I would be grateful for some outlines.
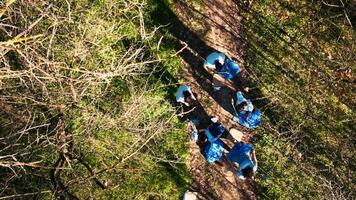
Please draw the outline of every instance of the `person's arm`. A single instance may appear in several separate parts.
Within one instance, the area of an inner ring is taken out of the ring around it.
[[[232,96],[232,100],[231,100],[233,105],[236,107],[233,109],[236,109],[237,102],[236,93],[237,92],[233,92]]]
[[[189,102],[188,104],[184,99],[185,98],[181,98],[176,101],[180,103],[181,103],[187,106],[189,106]]]
[[[190,88],[189,91],[190,95],[191,93],[191,98],[196,101],[197,100],[192,91],[191,90]]]
[[[206,129],[198,129],[198,132],[205,132]]]
[[[251,159],[254,164],[256,169],[257,169],[257,160],[255,152],[255,149],[253,149],[251,153]]]
[[[252,112],[248,111],[247,110],[247,114],[246,114],[244,119],[246,120],[244,121],[247,121]]]
[[[209,67],[205,64],[204,63],[203,67],[209,74],[214,75],[215,71],[215,70]]]

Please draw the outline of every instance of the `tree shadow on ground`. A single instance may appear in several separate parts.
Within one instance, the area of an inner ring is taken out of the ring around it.
[[[228,10],[216,1],[210,0],[203,1],[206,6],[220,6],[220,10],[227,11],[223,13],[214,13],[210,15],[203,13],[191,6],[186,1],[178,0],[176,2],[181,9],[189,14],[197,14],[201,16],[217,29],[230,35],[235,44],[242,47],[249,46],[249,53],[263,60],[267,64],[271,66],[275,72],[287,77],[296,83],[300,86],[305,86],[306,83],[295,70],[282,61],[284,57],[290,57],[297,65],[323,72],[323,69],[314,61],[322,58],[315,51],[303,45],[301,41],[287,33],[275,23],[267,19],[255,11],[250,11],[249,6],[239,1],[233,1],[237,8]],[[227,111],[231,111],[230,102],[225,102],[219,98],[221,94],[215,94],[210,87],[211,76],[205,72],[202,66],[205,57],[211,52],[215,50],[207,45],[194,31],[184,25],[176,15],[165,5],[164,1],[158,1],[156,2],[166,10],[158,21],[161,24],[171,23],[169,30],[182,44],[176,46],[176,50],[180,50],[187,43],[189,48],[184,49],[180,54],[184,61],[190,65],[189,70],[200,85],[212,97]],[[251,80],[247,75],[253,75],[254,68],[245,65],[246,72],[239,77],[240,82],[239,86],[244,84],[253,89],[248,93],[252,100],[256,99],[255,103],[258,108],[263,108],[264,114],[275,128],[279,132],[287,132],[293,123],[285,114],[277,111],[272,108],[273,102],[266,97],[261,90],[254,85],[259,79],[254,76],[255,80]],[[280,52],[262,41],[265,40],[280,44]],[[240,24],[228,19],[234,19],[235,12],[242,12]],[[332,89],[332,77],[328,77],[328,73],[322,78]],[[242,54],[235,48],[228,48],[230,56],[236,54]],[[305,117],[318,121],[319,120],[309,113],[305,113]],[[323,124],[329,132],[335,129],[327,124]],[[216,16],[221,19],[226,19],[222,25],[221,21],[216,20]],[[317,148],[313,148],[313,145],[307,145],[309,149],[314,149],[317,153]],[[242,55],[240,62],[246,59],[246,55]],[[308,107],[312,100],[307,99]],[[310,134],[314,134],[313,130],[309,130]],[[249,26],[256,28],[252,31]],[[269,130],[268,126],[262,128]],[[280,153],[285,156],[285,151]],[[261,81],[260,85],[265,86]],[[257,35],[254,31],[258,31]],[[213,46],[220,46],[218,44]],[[310,154],[311,157],[315,155]]]
[[[165,5],[163,1],[156,1],[165,9],[164,17],[161,15],[158,21],[161,24],[171,23],[169,30],[181,43],[176,46],[176,51],[181,50],[186,43],[189,47],[182,50],[180,54],[184,61],[189,64],[190,68],[188,69],[203,89],[220,105],[229,112],[233,111],[229,98],[221,99],[220,96],[229,96],[229,91],[222,91],[219,93],[213,93],[211,86],[211,76],[201,67],[205,57],[210,53],[215,50],[199,38],[202,38],[189,28],[185,26],[175,14]],[[227,20],[223,22],[229,26],[224,26],[214,18],[201,12],[183,1],[177,1],[178,6],[181,6],[180,10],[183,10],[189,13],[197,13],[202,16],[222,32],[228,33],[237,46],[249,46],[251,51],[254,55],[259,56],[268,63],[275,67],[276,71],[279,71],[300,85],[306,84],[302,81],[297,73],[283,63],[276,62],[276,60],[280,60],[281,56],[260,41],[257,37],[246,31],[242,35],[240,30],[247,30],[249,27],[244,23],[236,25],[236,22]],[[290,126],[291,122],[285,119],[284,115],[268,108],[271,104],[271,101],[265,97],[259,88],[254,87],[254,82],[247,77],[250,71],[254,71],[245,65],[247,73],[240,75],[239,79],[240,83],[238,84],[240,87],[244,84],[254,89],[248,95],[254,99],[259,99],[256,103],[257,107],[264,107],[264,115],[269,118],[270,122],[274,125],[278,124],[278,131],[282,132],[287,131]],[[275,42],[282,41],[288,44],[286,48],[290,48],[303,57],[311,52],[299,42],[294,40],[290,43],[283,38],[284,31],[277,27],[271,22],[265,19],[257,13],[253,12],[251,14],[256,20],[253,25],[262,28],[258,30],[265,32],[265,37]],[[229,10],[222,15],[219,13],[213,13],[221,18],[228,16],[228,19],[234,19],[234,10]],[[221,6],[216,1],[206,0],[204,6]],[[236,3],[241,12],[249,12],[248,8],[240,2]],[[308,58],[304,60],[312,66],[317,67],[315,62]],[[232,48],[227,53],[231,55],[241,53]],[[299,61],[297,57],[290,56],[300,65],[306,65]],[[242,17],[242,22],[249,21],[246,17]],[[226,9],[226,7],[222,7],[219,9]],[[298,45],[293,45],[293,41]],[[240,57],[244,58],[245,54]]]
[[[205,58],[211,53],[217,50],[209,46],[202,40],[200,36],[195,33],[181,21],[171,9],[166,4],[163,0],[158,0],[153,3],[160,9],[152,15],[155,23],[162,24],[171,24],[168,28],[170,32],[180,43],[176,41],[176,50],[180,51],[180,55],[183,60],[190,66],[188,69],[189,71],[200,86],[202,88],[224,109],[230,113],[233,113],[233,108],[231,102],[232,95],[231,91],[225,88],[218,92],[214,92],[211,85],[212,81],[212,75],[207,72],[202,66]],[[234,80],[235,84],[241,88],[242,82],[238,80]],[[221,96],[227,96],[230,98],[221,98]],[[188,48],[184,48],[186,44]],[[178,3],[182,3],[179,0]],[[158,12],[162,10],[162,12]]]
[[[218,29],[228,35],[234,43],[234,45],[243,47],[248,46],[253,54],[262,58],[268,63],[275,67],[276,69],[301,85],[304,84],[297,73],[282,64],[276,62],[268,57],[264,53],[266,52],[278,61],[281,58],[271,49],[265,48],[265,44],[261,43],[255,36],[249,34],[247,30],[249,28],[247,24],[248,19],[242,15],[241,24],[236,24],[236,22],[232,21],[236,12],[249,12],[249,5],[246,5],[240,2],[234,1],[236,6],[234,11],[230,9],[222,15],[218,13],[214,13],[214,15],[218,15],[220,19],[226,18],[229,19],[224,21],[225,27],[222,23],[211,16],[205,14],[188,4],[184,1],[178,0],[178,3],[184,8],[181,10],[189,10],[190,13],[195,13],[202,16]],[[249,68],[248,65],[243,66],[246,70],[242,72],[234,82],[238,87],[240,89],[245,86],[253,88],[248,95],[251,99],[258,99],[256,103],[257,107],[262,108],[266,108],[268,109],[263,109],[265,115],[274,125],[284,117],[273,110],[268,108],[268,105],[271,105],[271,101],[265,97],[259,88],[255,87],[254,82],[248,76],[252,74],[253,69]],[[214,93],[211,89],[211,87],[204,87],[204,84],[200,82],[201,86],[226,110],[232,114],[233,109],[230,102],[219,99],[222,93]],[[187,42],[194,51],[203,57],[208,53],[205,52],[199,52],[200,49],[194,49],[198,40],[194,39],[193,41],[189,38],[194,38],[195,33],[189,30],[188,33],[194,37],[178,38]],[[199,63],[195,60],[191,62],[192,70],[198,71],[202,70],[202,61]],[[222,5],[218,5],[215,1],[209,0],[204,1],[205,6],[220,6],[219,9],[225,10],[227,8]],[[183,52],[182,57],[189,62],[195,54],[188,52]],[[242,52],[240,50],[227,53],[231,55],[240,53],[242,58],[246,59],[246,52]],[[266,37],[273,35],[279,35],[276,31],[271,31]],[[270,27],[266,25],[260,24],[259,26]],[[204,42],[200,40],[201,42],[200,46],[204,44]],[[272,40],[277,40],[273,37],[271,37]],[[311,64],[315,66],[317,64],[313,63]],[[300,62],[295,58],[296,62]],[[196,66],[200,66],[198,70]],[[234,28],[228,28],[230,27],[236,27]],[[280,35],[279,38],[283,38]],[[173,35],[174,31],[172,31]]]
[[[232,20],[236,19],[235,13],[238,11],[237,7],[225,7],[217,2],[212,0],[208,0],[204,1],[204,6],[217,7],[222,10],[226,11],[223,16],[221,13],[214,13],[211,15],[207,15],[198,10],[184,1],[178,0],[177,2],[178,6],[181,6],[181,10],[191,13],[195,13],[201,16],[221,32],[226,33],[229,37],[228,46],[232,48],[228,48],[226,53],[232,57],[239,57],[233,55],[241,55],[237,60],[243,69],[233,81],[236,87],[241,90],[246,86],[254,89],[246,96],[252,99],[260,99],[256,104],[258,108],[265,108],[272,103],[270,100],[264,97],[263,93],[254,84],[249,77],[251,69],[242,61],[246,59],[246,53],[242,49],[250,46],[254,53],[261,57],[281,71],[295,80],[298,81],[298,77],[293,71],[285,69],[281,65],[276,63],[267,57],[256,48],[242,32],[246,32],[249,27],[244,23],[247,19],[242,18],[241,24],[237,24],[237,22]],[[232,93],[229,89],[225,88],[218,92],[214,92],[211,86],[212,77],[203,69],[202,65],[206,56],[210,53],[215,50],[208,46],[198,35],[188,28],[177,18],[171,23],[174,24],[174,28],[170,29],[172,34],[189,45],[190,49],[182,52],[180,55],[190,66],[189,70],[190,70],[201,87],[223,108],[229,113],[233,113],[234,109],[231,104]],[[270,109],[265,109],[263,114],[268,117],[271,122],[277,122],[281,115],[278,113]],[[215,18],[216,14],[221,19],[226,19],[223,23],[229,25],[227,26],[222,24]],[[248,9],[246,4],[244,9]],[[183,46],[180,46],[176,49],[179,49]],[[223,96],[229,98],[220,98]],[[206,48],[202,48],[202,46],[206,46]],[[184,34],[179,33],[184,31]],[[176,25],[178,22],[179,26]]]

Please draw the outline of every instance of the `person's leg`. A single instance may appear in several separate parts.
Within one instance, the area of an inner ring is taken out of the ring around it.
[[[212,84],[214,91],[218,91],[220,90],[222,86],[224,86],[221,82],[221,77],[218,75],[216,73],[213,77],[212,82]]]
[[[213,136],[208,129],[205,129],[204,134],[209,142],[213,143],[213,142],[217,139],[213,137]]]
[[[224,149],[224,152],[227,153],[232,149],[222,140],[221,141],[222,145]]]

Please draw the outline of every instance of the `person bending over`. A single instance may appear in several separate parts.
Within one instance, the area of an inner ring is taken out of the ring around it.
[[[233,119],[234,121],[239,123],[243,126],[250,128],[255,128],[259,126],[261,122],[261,118],[262,114],[258,109],[255,109],[251,101],[243,96],[241,91],[237,91],[236,96],[234,98],[236,108],[236,112],[234,115]]]
[[[236,143],[228,154],[227,159],[231,162],[238,165],[239,169],[236,175],[241,179],[252,179],[254,176],[257,170],[257,159],[255,153],[255,151],[252,144],[245,144],[241,142],[237,142],[239,143]]]
[[[176,101],[181,103],[187,106],[190,106],[196,99],[189,86],[187,85],[183,85],[179,87],[176,93]]]
[[[213,75],[213,86],[214,90],[220,90],[221,86],[226,86],[231,89],[235,91],[235,87],[233,84],[231,80],[233,78],[241,71],[239,66],[230,58],[222,53],[216,52],[214,52],[207,56],[205,63],[204,61],[204,67],[207,71]]]
[[[242,115],[246,118],[244,119],[247,120],[249,116],[250,116],[254,109],[254,107],[250,99],[247,99],[243,96],[241,91],[239,91],[236,93],[235,100],[237,114]]]
[[[229,133],[227,129],[225,129],[223,125],[219,122],[218,117],[214,116],[210,119],[212,123],[206,128],[204,129],[199,129],[199,133],[200,132],[204,133],[205,138],[209,141],[208,142],[212,143],[222,137],[225,138],[228,134]]]

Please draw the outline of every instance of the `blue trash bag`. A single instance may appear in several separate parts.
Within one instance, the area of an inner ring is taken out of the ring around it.
[[[219,74],[223,76],[223,78],[227,80],[231,79],[237,74],[240,72],[240,67],[233,61],[227,58],[222,68],[219,72]]]
[[[219,140],[217,140],[211,143],[209,141],[205,148],[204,153],[206,158],[209,163],[212,163],[219,160],[222,156],[223,150],[222,142]]]
[[[243,126],[250,128],[255,128],[259,126],[261,122],[261,118],[262,114],[260,110],[255,109],[250,115],[247,120],[245,120],[245,116],[249,113],[248,112],[242,113],[239,114],[239,123]]]
[[[249,159],[248,158],[247,154],[251,152],[253,148],[253,145],[251,144],[245,144],[241,142],[237,143],[236,143],[227,155],[227,159],[232,162],[242,163],[245,159]]]

